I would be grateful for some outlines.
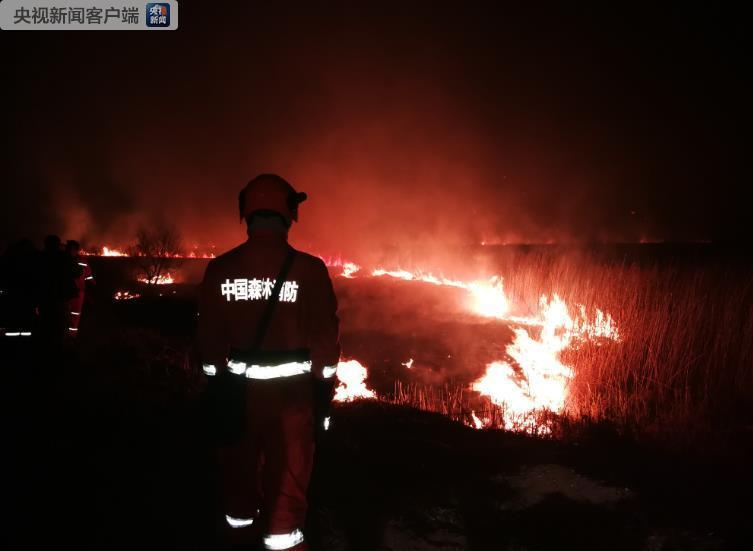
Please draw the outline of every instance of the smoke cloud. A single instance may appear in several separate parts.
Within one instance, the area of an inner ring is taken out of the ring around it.
[[[743,151],[731,122],[747,96],[733,59],[719,63],[729,45],[695,45],[683,33],[699,21],[680,21],[662,30],[644,28],[646,43],[636,43],[630,26],[595,25],[593,20],[518,13],[494,14],[489,7],[441,8],[420,4],[379,8],[333,7],[329,13],[282,13],[270,7],[249,7],[221,31],[187,7],[182,12],[180,32],[164,33],[100,33],[107,36],[3,36],[4,51],[18,53],[5,94],[12,107],[3,199],[11,211],[1,226],[4,240],[54,231],[96,245],[127,245],[140,225],[172,223],[180,229],[188,246],[230,248],[246,237],[236,213],[236,193],[258,172],[276,172],[310,195],[291,234],[294,244],[321,254],[339,254],[366,263],[430,261],[450,251],[482,243],[583,242],[722,239],[738,230],[733,189],[741,180]],[[674,50],[672,62],[654,54],[657,44]],[[705,71],[706,81],[699,83],[693,71]]]

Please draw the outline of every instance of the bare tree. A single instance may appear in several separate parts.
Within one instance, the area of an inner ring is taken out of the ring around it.
[[[176,228],[172,226],[161,226],[156,228],[140,228],[137,233],[136,242],[131,249],[131,255],[137,257],[139,270],[142,276],[141,280],[149,284],[156,284],[162,276],[166,276],[170,270],[175,268],[181,263],[179,258],[182,254],[182,239]]]

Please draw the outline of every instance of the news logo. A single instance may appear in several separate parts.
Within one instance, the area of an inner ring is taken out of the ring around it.
[[[167,3],[146,3],[146,23],[147,27],[170,27],[170,5]]]
[[[125,30],[156,31],[177,30],[179,21],[179,0],[165,0],[161,2],[121,2],[113,2],[116,6],[102,0],[0,0],[0,30],[63,30],[74,31],[97,30]]]

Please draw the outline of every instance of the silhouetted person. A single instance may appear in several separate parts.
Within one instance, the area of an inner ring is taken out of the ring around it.
[[[28,341],[33,335],[37,328],[38,278],[38,252],[30,240],[22,239],[9,247],[3,256],[0,265],[0,293],[2,317],[0,321],[0,326],[4,328],[4,337],[8,341]]]
[[[60,238],[54,234],[45,238],[44,247],[40,265],[41,276],[39,297],[40,333],[42,344],[55,348],[62,344],[68,325],[68,302],[78,294],[74,279],[79,275],[78,267],[62,249]]]
[[[79,272],[78,276],[74,280],[76,288],[76,295],[68,301],[68,314],[67,331],[69,336],[74,337],[77,335],[83,313],[87,285],[94,284],[94,277],[91,269],[89,265],[80,255],[80,246],[78,242],[74,240],[68,240],[66,243],[65,251]]]

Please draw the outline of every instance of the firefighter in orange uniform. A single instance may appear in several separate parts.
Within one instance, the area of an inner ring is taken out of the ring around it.
[[[288,182],[276,175],[263,174],[251,180],[239,195],[240,216],[247,222],[248,241],[209,262],[199,292],[199,338],[203,369],[210,385],[224,378],[242,386],[243,430],[218,450],[226,529],[230,543],[253,543],[261,537],[265,549],[307,551],[303,530],[307,509],[306,495],[312,469],[315,433],[329,426],[328,407],[334,393],[335,373],[340,354],[336,297],[325,263],[319,258],[294,250],[286,241],[291,223],[298,220],[298,205],[306,199],[306,194],[296,192]]]
[[[94,278],[92,270],[88,263],[84,261],[80,255],[80,246],[78,242],[74,240],[67,240],[65,250],[71,259],[75,263],[78,273],[75,282],[77,292],[75,296],[68,301],[69,312],[68,329],[69,336],[76,336],[78,331],[85,302],[85,297],[87,286],[94,283]]]

